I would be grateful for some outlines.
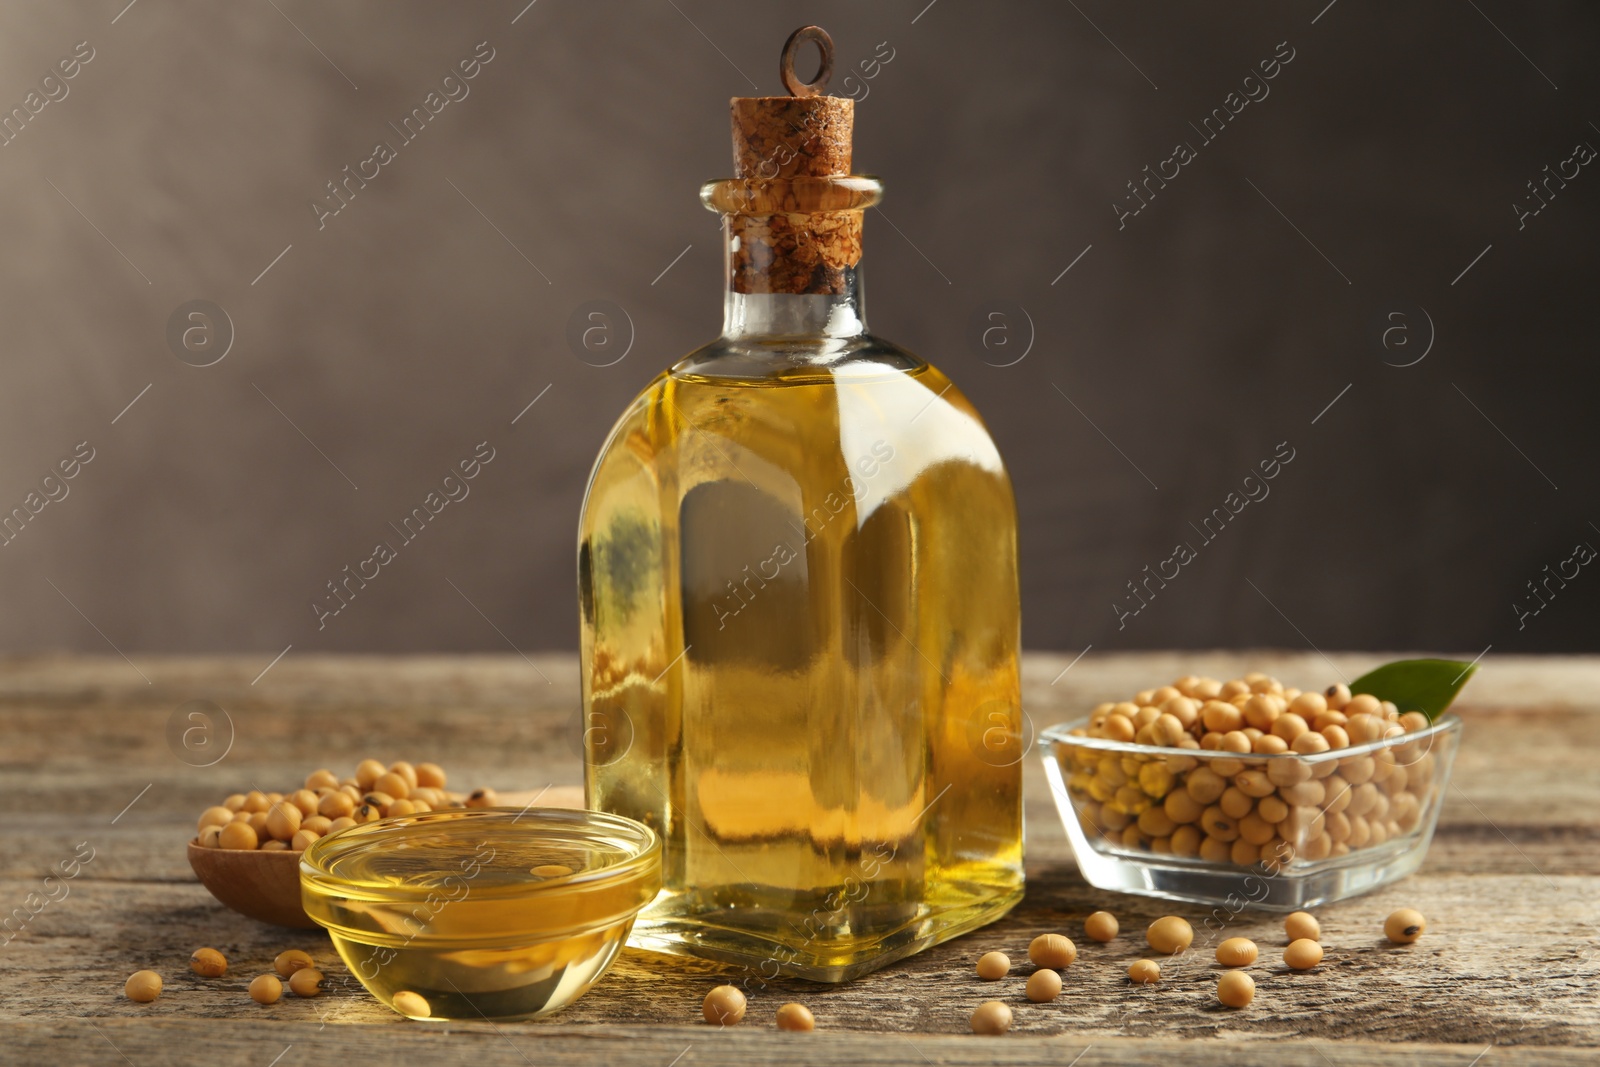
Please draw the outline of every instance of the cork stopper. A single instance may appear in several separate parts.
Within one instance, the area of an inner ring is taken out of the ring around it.
[[[824,96],[732,98],[731,106],[735,175],[740,178],[767,180],[807,177],[841,176],[851,174],[854,99]]]
[[[731,99],[733,153],[736,177],[750,185],[750,204],[769,204],[771,213],[741,212],[727,214],[730,240],[730,284],[739,293],[843,293],[849,285],[845,269],[855,267],[861,256],[861,210],[801,210],[820,206],[814,189],[809,196],[792,195],[810,179],[844,178],[851,174],[854,100],[823,95],[833,64],[833,42],[821,27],[807,26],[795,31],[784,45],[779,74],[792,95]],[[810,82],[800,80],[794,71],[795,54],[807,43],[815,43],[823,58],[818,73]]]

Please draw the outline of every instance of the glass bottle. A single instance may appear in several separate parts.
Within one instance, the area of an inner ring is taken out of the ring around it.
[[[844,981],[999,918],[1023,896],[1018,596],[1014,496],[998,451],[973,407],[938,369],[867,331],[858,269],[862,215],[881,195],[877,180],[848,174],[853,100],[808,96],[733,100],[737,178],[706,184],[701,199],[724,217],[728,279],[723,335],[658,375],[620,418],[595,464],[582,513],[579,554],[587,805],[648,823],[665,841],[664,892],[634,926],[635,944],[745,965],[753,975]]]

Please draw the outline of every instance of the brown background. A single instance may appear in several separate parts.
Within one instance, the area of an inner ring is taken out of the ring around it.
[[[0,153],[6,255],[0,263],[0,508],[18,507],[52,465],[88,440],[96,457],[0,554],[0,650],[244,651],[463,650],[575,646],[574,533],[587,469],[613,419],[651,376],[717,330],[720,249],[715,221],[696,202],[699,182],[728,172],[727,97],[777,91],[776,52],[791,28],[815,20],[839,42],[835,91],[858,93],[857,168],[886,178],[889,197],[866,221],[872,325],[944,367],[986,413],[1016,480],[1021,515],[1026,643],[1063,650],[1264,645],[1517,651],[1595,649],[1600,578],[1585,570],[1521,630],[1511,603],[1583,539],[1598,545],[1593,382],[1594,250],[1600,177],[1588,166],[1519,232],[1512,202],[1581,140],[1600,146],[1595,54],[1600,12],[1578,3],[1126,5],[975,4],[969,0],[755,5],[697,0],[626,3],[197,3],[101,1],[0,7],[0,104],[11,109],[81,40],[96,56]],[[320,633],[308,603],[486,439],[497,453],[470,489]],[[1154,566],[1282,440],[1297,458],[1148,608],[1119,631],[1112,604],[1147,563]],[[346,164],[354,164],[483,40],[495,59],[322,231],[308,204]],[[1154,165],[1284,40],[1296,58],[1121,232],[1111,205],[1146,164]],[[237,336],[222,362],[197,369],[168,350],[168,316],[194,298],[225,307]],[[637,335],[626,359],[602,369],[565,340],[573,310],[600,298],[623,306]],[[1000,309],[1017,345],[986,351],[973,324]],[[859,63],[894,51],[864,86]]]

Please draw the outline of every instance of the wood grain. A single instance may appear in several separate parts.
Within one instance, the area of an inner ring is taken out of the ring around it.
[[[1271,1039],[1273,1063],[1468,1063],[1490,1046],[1489,1062],[1593,1063],[1599,1038],[1600,781],[1590,768],[1600,729],[1600,659],[1495,660],[1471,683],[1460,709],[1468,725],[1437,839],[1423,871],[1398,886],[1319,911],[1329,955],[1314,972],[1283,969],[1280,920],[1246,913],[1208,931],[1202,910],[1095,891],[1079,878],[1035,760],[1027,765],[1029,895],[1007,920],[844,987],[752,981],[750,1016],[737,1031],[717,1032],[699,1022],[698,1002],[713,983],[748,978],[717,965],[629,949],[593,991],[551,1022],[495,1026],[410,1024],[354,987],[322,934],[269,928],[223,909],[195,882],[182,850],[199,811],[231,790],[283,788],[316,766],[352,767],[359,757],[434,759],[451,771],[453,788],[537,789],[578,783],[576,666],[569,657],[289,658],[252,686],[265,658],[140,659],[148,685],[119,658],[27,659],[0,663],[0,809],[6,816],[0,867],[0,912],[20,905],[84,841],[95,851],[65,893],[11,932],[0,977],[0,1020],[7,1020],[5,1058],[19,1062],[266,1063],[292,1044],[281,1066],[347,1056],[454,1063],[681,1062],[1067,1063],[1092,1044],[1084,1064],[1240,1063],[1237,1041]],[[1080,715],[1088,706],[1193,671],[1225,675],[1259,667],[1306,686],[1357,674],[1385,657],[1259,654],[1087,656],[1062,675],[1072,657],[1030,655],[1025,666],[1025,705],[1038,727]],[[334,981],[328,996],[259,1007],[244,995],[248,981],[288,946],[312,950]],[[174,709],[198,698],[227,708],[234,734],[227,756],[212,767],[189,767],[166,741]],[[1194,950],[1165,964],[1161,986],[1133,989],[1123,977],[1150,920],[1169,911],[1187,915],[1199,931]],[[1081,952],[1056,1003],[1033,1006],[1020,997],[1028,940],[1053,929],[1075,937]],[[1218,1007],[1209,946],[1226,936],[1252,936],[1261,946],[1255,1005],[1241,1012]],[[967,1014],[985,998],[1011,1002],[1017,1025],[1001,1040],[965,1035]],[[1425,911],[1431,930],[1418,945],[1399,947],[1381,941],[1382,916],[1405,904]],[[154,1005],[134,1005],[120,995],[125,977],[143,966],[162,972],[167,989]],[[810,1036],[777,1034],[771,1013],[786,1000],[804,1000],[822,1031]],[[201,980],[187,971],[188,953],[206,943],[223,950],[232,965],[225,979]],[[987,948],[1005,949],[1020,965],[999,985],[977,981],[971,964]],[[1083,915],[1102,907],[1120,916],[1123,935],[1103,947],[1080,935]]]
[[[1236,1042],[1122,1038],[1096,1041],[1069,1035],[1046,1037],[1012,1034],[1000,1039],[927,1034],[915,1038],[856,1033],[787,1034],[743,1026],[721,1031],[702,1025],[664,1035],[659,1029],[620,1025],[598,1028],[551,1023],[537,1028],[475,1024],[410,1025],[403,1033],[358,1025],[284,1025],[240,1018],[221,1028],[213,1021],[172,1019],[47,1021],[8,1033],[6,1051],[20,1063],[102,1063],[112,1067],[165,1063],[268,1065],[274,1056],[283,1056],[273,1067],[311,1064],[389,1062],[509,1067],[609,1064],[646,1067],[748,1067],[753,1064],[814,1064],[820,1067],[859,1067],[863,1062],[901,1067],[973,1063],[1003,1067],[1175,1067],[1239,1067],[1243,1064],[1315,1064],[1321,1067],[1469,1067],[1593,1065],[1592,1050],[1422,1043],[1336,1042],[1300,1039],[1276,1041],[1261,1059],[1243,1058]]]

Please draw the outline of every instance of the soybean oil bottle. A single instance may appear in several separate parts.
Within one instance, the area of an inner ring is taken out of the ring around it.
[[[581,518],[579,558],[587,804],[649,824],[665,842],[664,891],[634,926],[634,944],[745,965],[748,974],[845,981],[999,918],[1023,896],[1018,600],[1014,501],[1006,469],[977,412],[944,375],[911,353],[867,331],[860,279],[863,215],[882,195],[876,179],[851,174],[853,100],[825,96],[791,72],[795,46],[814,39],[831,65],[831,40],[807,26],[785,46],[783,74],[792,96],[732,100],[736,177],[706,184],[701,200],[724,218],[726,273],[723,334],[660,374],[624,413],[595,462]]]

